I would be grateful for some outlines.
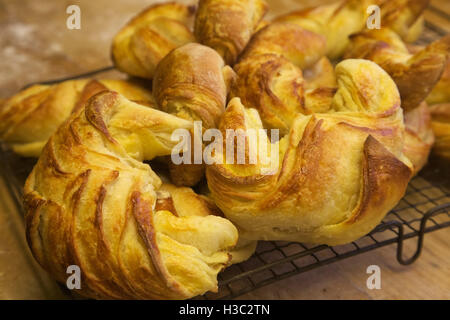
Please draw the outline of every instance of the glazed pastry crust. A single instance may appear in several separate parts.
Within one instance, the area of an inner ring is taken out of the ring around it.
[[[386,213],[396,205],[403,195],[412,174],[412,165],[403,153],[405,132],[399,94],[393,81],[378,65],[365,60],[345,60],[336,67],[338,89],[331,102],[330,111],[324,114],[298,115],[293,122],[288,135],[279,141],[279,156],[276,169],[272,174],[262,174],[263,163],[238,165],[225,162],[207,166],[207,178],[213,199],[229,219],[237,225],[241,236],[248,239],[269,240],[282,240],[335,245],[350,242],[366,234],[379,223]],[[236,97],[229,104],[221,120],[220,130],[234,129],[263,128],[258,113],[253,109],[246,109]],[[258,140],[258,148],[266,148],[268,142]],[[340,146],[336,149],[336,140]]]
[[[267,4],[262,0],[200,0],[195,22],[194,32],[197,39],[202,43],[216,50],[224,59],[226,64],[233,65],[239,55],[246,45],[252,35],[256,30],[261,20],[265,14],[268,8]]]
[[[81,294],[94,298],[175,299],[187,298],[217,289],[217,273],[230,262],[232,250],[238,239],[237,229],[224,218],[215,215],[218,211],[211,203],[193,193],[190,189],[164,185],[148,165],[139,161],[138,155],[147,160],[170,153],[174,144],[170,139],[171,132],[177,128],[192,129],[192,122],[132,102],[113,92],[104,91],[91,98],[86,107],[61,126],[50,139],[25,185],[25,200],[27,240],[34,255],[41,265],[62,283],[66,281],[66,268],[74,263],[81,268],[82,282]],[[138,154],[134,151],[139,148],[143,151]]]
[[[195,43],[190,43],[174,50],[161,61],[156,70],[153,85],[153,92],[158,106],[164,111],[189,120],[200,121],[203,129],[216,128],[221,115],[224,111],[230,83],[234,77],[234,73],[232,69],[224,64],[223,60],[219,54],[211,48]],[[169,168],[172,180],[176,185],[195,186],[204,176],[205,164],[194,164],[194,152],[191,153],[191,164],[184,164],[176,165],[168,159]],[[191,152],[195,143],[192,136],[191,147]]]
[[[257,109],[266,128],[278,128],[282,137],[288,132],[293,120],[298,113],[309,114],[313,112],[327,111],[320,107],[318,102],[326,90],[314,90],[325,86],[334,87],[335,83],[334,71],[330,63],[324,56],[326,48],[326,43],[324,37],[303,29],[297,25],[289,23],[272,23],[259,31],[253,36],[238,62],[234,67],[237,76],[230,93],[230,97],[239,97],[246,107]],[[308,80],[305,84],[302,70],[306,70]]]
[[[171,2],[172,3],[157,4],[151,6],[132,19],[127,25],[120,30],[113,40],[111,52],[113,61],[116,67],[120,70],[134,76],[151,79],[153,78],[155,68],[161,59],[165,57],[171,50],[189,42],[195,42],[195,38],[189,27],[192,22],[195,11],[195,7]]]
[[[329,58],[333,60],[339,59],[344,53],[349,42],[348,36],[363,29],[366,23],[367,15],[366,11],[368,7],[374,1],[358,0],[341,0],[333,3],[291,12],[276,18],[275,21],[280,22],[287,22],[296,24],[305,29],[316,33],[325,37],[327,45],[326,53]]]
[[[436,104],[440,104],[450,102],[450,57],[447,61],[445,68],[438,82],[429,95],[426,100],[430,105]]]
[[[425,48],[413,54],[411,54],[405,44],[397,34],[389,29],[374,30],[376,29],[362,32],[355,35],[351,36],[351,43],[345,56],[347,58],[359,58],[368,59],[374,61],[389,73],[396,83],[399,89],[401,96],[403,109],[407,111],[414,109],[424,101],[439,80],[444,70],[446,63],[450,46],[450,36],[444,37],[434,42]]]
[[[275,21],[282,22],[289,22],[294,23],[308,30],[324,36],[327,41],[327,56],[332,60],[336,60],[342,57],[346,51],[350,43],[349,38],[352,34],[365,30],[369,12],[366,12],[370,5],[378,5],[380,8],[382,26],[393,30],[399,34],[405,41],[415,41],[422,29],[423,21],[421,15],[429,3],[429,0],[377,0],[373,1],[359,0],[342,0],[331,3],[288,13],[275,19]]]
[[[131,100],[151,106],[155,106],[151,92],[137,82],[121,80],[97,80],[84,79],[80,80],[72,80],[53,85],[35,85],[22,91],[5,101],[0,108],[0,139],[10,145],[15,152],[23,156],[32,157],[38,157],[43,147],[51,135],[55,132],[59,125],[73,113],[84,107],[85,102],[96,93],[107,89],[119,92]]]

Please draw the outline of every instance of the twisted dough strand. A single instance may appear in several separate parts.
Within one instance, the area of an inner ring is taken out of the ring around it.
[[[182,207],[190,203],[163,204],[168,196],[157,196],[162,182],[149,166],[137,160],[152,158],[169,154],[175,144],[170,139],[171,132],[178,128],[192,128],[192,122],[130,102],[116,93],[103,92],[90,99],[86,107],[62,126],[50,139],[26,183],[25,196],[27,239],[34,255],[41,265],[63,283],[67,276],[65,269],[72,264],[79,265],[83,274],[81,294],[97,298],[144,298],[149,299],[188,298],[217,288],[216,274],[230,261],[230,250],[237,242],[237,231],[230,222],[220,217],[204,214],[213,212],[193,194],[189,197],[204,207],[203,213],[188,211]]]
[[[0,139],[10,145],[15,152],[23,156],[38,157],[43,147],[51,135],[55,132],[59,125],[73,113],[82,108],[90,97],[99,92],[108,89],[118,91],[129,99],[147,105],[155,107],[155,103],[150,92],[140,84],[132,81],[116,80],[95,80],[83,79],[81,80],[72,80],[53,85],[35,85],[18,93],[5,101],[0,108]]]
[[[336,67],[338,89],[331,102],[330,111],[324,114],[298,115],[292,123],[289,133],[277,143],[279,147],[279,166],[274,175],[261,175],[262,163],[241,165],[227,163],[224,156],[223,164],[217,163],[207,167],[207,179],[214,200],[228,218],[238,226],[242,237],[250,239],[283,240],[313,243],[340,244],[350,242],[368,233],[403,196],[412,173],[412,165],[402,152],[404,143],[404,126],[398,91],[392,79],[375,63],[364,60],[345,60]],[[263,128],[257,112],[242,105],[238,98],[233,98],[222,118],[220,129],[256,129]],[[270,141],[258,141],[258,148],[266,148]]]

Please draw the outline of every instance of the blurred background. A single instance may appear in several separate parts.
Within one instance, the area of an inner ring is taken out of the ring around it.
[[[136,0],[0,0],[0,98],[8,97],[29,83],[75,75],[111,65],[110,46],[113,36],[128,20],[150,4],[161,1]],[[425,247],[420,259],[412,265],[406,267],[399,265],[395,258],[396,249],[393,245],[280,281],[242,296],[248,299],[440,299],[450,299],[450,264],[449,229],[427,235]],[[4,181],[0,179],[0,273],[0,299],[30,299],[67,298],[60,289],[36,264],[29,253],[24,237],[23,220],[5,190]],[[269,17],[304,7],[334,1],[330,0],[268,0],[270,7]],[[382,271],[382,290],[369,290],[366,286],[366,267],[372,264],[379,265]],[[74,4],[81,8],[81,30],[69,30],[66,26],[67,15],[66,8]],[[450,33],[449,21],[429,9],[426,14],[426,19],[432,20],[443,29]],[[450,13],[450,0],[432,0],[432,4]],[[415,246],[414,242],[409,246],[407,241],[405,254],[409,255]],[[193,3],[189,0],[177,0],[184,3]]]

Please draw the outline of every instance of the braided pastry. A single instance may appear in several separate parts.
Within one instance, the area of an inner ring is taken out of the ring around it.
[[[329,112],[310,115],[299,114],[293,121],[288,134],[275,143],[279,148],[279,164],[273,175],[266,175],[261,173],[266,164],[259,159],[256,164],[228,164],[224,155],[219,153],[218,158],[224,160],[207,167],[207,178],[212,197],[224,214],[239,227],[241,236],[248,239],[285,240],[313,243],[340,244],[352,241],[369,232],[402,197],[412,173],[412,166],[402,152],[404,144],[404,126],[399,94],[392,79],[375,63],[364,60],[345,60],[336,66],[338,89],[331,101]],[[221,120],[220,128],[224,133],[226,129],[262,129],[262,122],[257,111],[243,106],[238,98],[234,98],[229,104]],[[258,140],[257,146],[246,144],[245,154],[247,158],[253,148],[266,148],[270,141]]]
[[[95,80],[84,79],[67,81],[53,85],[35,85],[22,91],[5,101],[0,107],[0,139],[10,145],[15,152],[23,156],[38,157],[44,145],[62,122],[79,109],[84,107],[84,103],[94,94],[107,89],[118,91],[129,99],[147,105],[155,106],[151,93],[138,83],[124,80]]]
[[[161,62],[154,80],[156,98],[163,111],[132,102],[115,92],[103,91],[90,98],[87,103],[66,121],[50,139],[26,183],[24,200],[26,211],[27,238],[33,253],[40,264],[61,282],[67,277],[65,270],[71,264],[79,265],[83,276],[81,294],[97,298],[180,299],[202,294],[209,290],[217,290],[217,274],[228,264],[246,259],[254,252],[256,242],[242,241],[237,245],[238,237],[236,228],[227,220],[221,217],[222,213],[209,198],[195,194],[191,189],[177,187],[161,180],[149,166],[140,161],[169,156],[173,153],[176,142],[172,141],[172,133],[177,129],[193,130],[195,116],[215,124],[225,105],[227,69],[221,57],[213,50],[199,44],[188,44],[173,51]],[[198,77],[192,77],[194,69]],[[196,99],[192,98],[192,92],[196,93]],[[203,69],[198,65],[204,63]]]
[[[233,65],[241,51],[243,50],[253,33],[259,26],[261,20],[265,14],[268,8],[266,3],[262,0],[200,0],[195,22],[194,32],[197,39],[202,43],[216,50],[224,59],[227,64]]]
[[[157,103],[163,111],[172,113],[185,119],[200,120],[207,129],[218,126],[218,119],[225,109],[227,93],[229,84],[233,77],[233,71],[229,66],[225,66],[223,59],[219,56],[217,52],[210,48],[196,43],[191,43],[174,50],[160,62],[156,70],[153,82],[153,93]]]
[[[25,197],[27,239],[34,255],[41,265],[63,283],[67,277],[66,268],[74,263],[80,267],[83,275],[81,294],[96,298],[122,298],[161,299],[188,298],[217,288],[216,274],[231,260],[230,252],[236,243],[238,236],[236,228],[227,220],[216,215],[217,209],[189,189],[179,189],[172,186],[162,186],[162,182],[149,166],[136,160],[137,145],[142,151],[141,158],[148,160],[171,153],[174,143],[170,139],[172,131],[178,128],[192,129],[192,122],[157,110],[133,103],[116,93],[105,91],[89,99],[85,110],[81,110],[68,121],[62,125],[50,139],[25,185]]]
[[[189,28],[195,12],[195,7],[182,5],[177,3],[154,4],[142,12],[130,21],[114,38],[111,51],[113,60],[116,67],[120,70],[134,76],[145,78],[152,79],[158,62],[173,49],[187,43],[196,41]]]

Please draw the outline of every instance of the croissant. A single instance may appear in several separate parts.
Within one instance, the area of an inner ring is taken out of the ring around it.
[[[393,31],[389,29],[378,29],[364,31],[351,36],[351,43],[345,55],[345,58],[359,58],[368,59],[374,61],[389,73],[397,85],[400,91],[403,109],[407,111],[415,108],[421,104],[426,98],[439,80],[445,66],[450,46],[450,35],[442,38],[432,43],[422,50],[414,54],[409,53],[408,49],[399,36]]]
[[[450,102],[446,103],[438,104],[430,106],[430,110],[432,117],[432,128],[436,138],[436,142],[433,148],[433,153],[440,157],[444,159],[450,160]]]
[[[163,111],[172,113],[185,119],[200,120],[207,129],[218,126],[218,119],[225,109],[228,87],[234,75],[233,71],[228,65],[227,67],[219,54],[211,48],[195,43],[191,43],[174,50],[160,62],[155,72],[155,77],[153,81],[153,94],[158,105]]]
[[[202,43],[216,50],[224,59],[226,64],[233,65],[241,51],[243,50],[253,33],[259,26],[261,20],[265,14],[268,8],[267,4],[262,0],[200,0],[196,16],[194,30],[196,38]]]
[[[372,230],[403,196],[412,174],[412,165],[403,153],[405,131],[399,94],[395,84],[386,72],[374,63],[366,60],[350,60],[339,63],[335,69],[338,88],[331,101],[329,112],[309,115],[298,114],[293,121],[288,134],[279,140],[270,142],[269,137],[262,135],[255,144],[245,143],[245,148],[241,152],[247,160],[259,150],[270,150],[267,163],[258,157],[256,163],[235,164],[228,161],[218,147],[216,161],[207,167],[207,179],[212,198],[227,217],[238,227],[241,237],[248,239],[297,241],[310,243],[341,244],[355,240]],[[228,129],[256,130],[264,128],[257,110],[246,108],[237,97],[230,101],[218,127],[224,132]],[[243,134],[245,142],[249,136]],[[240,152],[235,147],[235,154]]]
[[[153,93],[159,107],[164,111],[185,119],[196,121],[200,121],[205,129],[217,127],[219,119],[225,109],[229,84],[234,76],[234,72],[229,66],[225,66],[224,62],[220,55],[211,48],[195,43],[191,43],[174,50],[161,61],[156,69],[153,84]],[[192,157],[191,164],[175,165],[172,161],[168,161],[172,181],[177,185],[194,186],[203,177],[205,168],[203,164],[193,164],[193,152],[191,152]],[[193,140],[191,146],[195,145]]]
[[[155,105],[151,93],[140,84],[132,81],[116,80],[95,80],[83,79],[81,80],[72,80],[53,85],[34,85],[22,91],[5,101],[0,107],[0,139],[10,145],[15,152],[23,156],[38,157],[43,147],[51,135],[55,132],[59,125],[73,113],[84,106],[85,102],[93,95],[101,91],[108,89],[119,92],[129,99],[147,105]]]
[[[25,185],[26,230],[28,243],[37,261],[58,280],[66,282],[66,268],[70,265],[77,265],[81,268],[82,279],[81,294],[94,298],[180,299],[192,297],[210,290],[217,290],[217,273],[230,263],[231,253],[238,239],[237,229],[228,220],[216,215],[218,211],[213,204],[193,193],[190,189],[164,185],[150,166],[137,160],[135,151],[138,147],[142,150],[141,157],[146,160],[169,154],[174,146],[170,138],[172,131],[178,128],[192,129],[192,122],[166,113],[131,102],[117,93],[104,91],[91,98],[85,107],[63,124],[50,139]]]
[[[450,59],[448,59],[445,69],[439,81],[427,98],[427,102],[432,105],[430,109],[432,116],[432,127],[436,138],[436,142],[433,149],[434,154],[446,159],[450,159],[450,85]]]
[[[429,95],[426,100],[430,105],[450,102],[450,57],[446,63],[444,70],[439,80]]]
[[[258,31],[251,39],[234,68],[237,75],[236,81],[234,81],[230,95],[234,97],[239,97],[246,107],[257,109],[266,128],[278,128],[283,136],[287,133],[297,113],[309,114],[313,112],[321,111],[319,100],[326,90],[316,90],[317,88],[334,87],[335,83],[334,71],[329,61],[324,56],[326,48],[326,43],[324,37],[303,29],[297,25],[288,23],[279,23],[275,22]],[[307,76],[305,81],[303,77],[302,68]]]
[[[373,1],[359,0],[341,0],[333,3],[305,9],[289,13],[276,18],[275,21],[280,22],[285,22],[294,23],[305,29],[316,33],[322,35],[326,38],[327,46],[327,56],[333,60],[340,58],[343,54],[349,42],[348,37],[351,34],[360,31],[365,27],[367,16],[366,10]]]
[[[152,5],[135,17],[124,27],[120,30],[114,38],[111,51],[113,61],[117,69],[134,76],[145,78],[152,79],[154,74],[155,69],[160,60],[172,50],[184,44],[195,41],[195,38],[189,28],[195,13],[195,7],[176,3],[159,4]]]
[[[372,5],[379,5],[381,14],[380,20],[383,26],[391,28],[402,35],[403,38],[415,41],[421,29],[421,15],[428,4],[430,0],[341,0],[331,3],[288,13],[276,18],[275,21],[282,22],[288,22],[297,24],[301,27],[324,36],[327,42],[327,56],[333,60],[337,60],[343,56],[349,43],[349,36],[365,29],[369,13],[368,8]]]
[[[424,166],[427,163],[429,155],[435,141],[434,134],[432,128],[431,116],[429,108],[426,102],[422,102],[419,107],[405,113],[404,117],[405,125],[405,143],[403,151],[406,157],[411,160],[414,168],[414,174],[417,174]]]

